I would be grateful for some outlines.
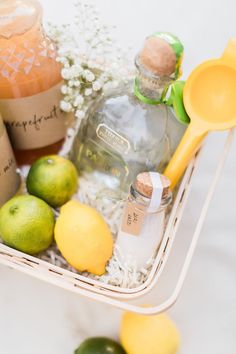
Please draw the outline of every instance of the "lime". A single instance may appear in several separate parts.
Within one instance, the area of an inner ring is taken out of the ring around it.
[[[147,316],[126,312],[123,317],[121,325],[121,331],[120,336],[121,342],[127,353],[132,354],[176,354],[179,347],[180,341],[179,333],[174,324],[168,317],[166,314],[162,314],[153,316]]]
[[[78,178],[77,171],[75,167],[72,162],[62,157],[56,155],[52,155],[43,157],[38,160],[31,166],[26,182],[27,189],[29,193],[44,200],[45,201],[54,208],[59,207],[66,203],[72,196],[76,192],[78,184]]]
[[[106,264],[112,255],[113,247],[113,239],[109,228],[100,214],[93,208],[74,200],[67,202],[61,209],[59,217],[56,222],[55,231],[55,240],[60,251],[69,264],[79,271],[88,271],[99,276],[104,273]]]
[[[120,344],[119,344],[113,340],[103,337],[93,337],[95,338],[90,338],[84,341],[80,346],[75,352],[74,354],[126,354],[126,353]]]
[[[33,196],[25,195],[21,195],[13,198],[3,205],[0,211],[0,236],[5,244],[16,249],[29,254],[36,254],[48,248],[53,241],[54,221],[54,215],[51,208],[42,200]]]

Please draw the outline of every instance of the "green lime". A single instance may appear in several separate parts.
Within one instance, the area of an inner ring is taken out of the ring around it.
[[[73,195],[76,191],[78,186],[78,178],[77,171],[75,167],[72,162],[62,157],[55,155],[47,156],[41,158],[34,163],[30,169],[26,182],[27,189],[29,193],[42,199],[54,208],[59,207],[66,203]]]
[[[36,254],[48,248],[53,241],[54,225],[54,215],[52,209],[42,200],[33,196],[25,195],[21,195],[13,198],[3,205],[0,211],[0,236],[5,244],[16,249],[29,254]]]
[[[90,338],[84,341],[80,346],[75,352],[74,354],[126,354],[126,353],[120,344],[119,344],[113,340],[103,337],[93,337],[95,338]]]

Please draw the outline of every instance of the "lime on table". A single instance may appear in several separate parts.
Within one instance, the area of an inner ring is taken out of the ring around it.
[[[3,205],[0,211],[0,236],[5,244],[20,251],[30,254],[35,254],[45,250],[49,247],[53,240],[54,224],[54,215],[51,208],[42,200],[33,196],[25,195],[21,195],[13,198]]]
[[[90,338],[84,341],[77,350],[76,350],[74,354],[126,354],[126,353],[120,344],[119,344],[115,341],[108,338],[102,337],[93,337],[95,338]]]
[[[54,208],[59,207],[66,203],[73,195],[76,192],[78,184],[78,178],[77,171],[75,167],[72,162],[62,157],[55,155],[49,155],[51,156],[46,156],[39,159],[31,166],[26,182],[27,189],[30,194],[42,199]]]

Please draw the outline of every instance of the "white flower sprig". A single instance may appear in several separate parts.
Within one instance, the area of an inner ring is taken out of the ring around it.
[[[103,24],[99,18],[98,12],[93,3],[87,0],[75,1],[75,19],[74,24],[61,26],[49,24],[48,35],[54,40],[58,48],[58,56],[57,60],[62,64],[62,76],[64,80],[64,85],[60,88],[64,97],[60,105],[62,110],[66,112],[74,112],[80,122],[86,115],[86,111],[93,100],[101,93],[117,86],[120,80],[123,80],[129,76],[127,69],[131,66],[128,62],[128,56],[117,47],[114,40],[111,36],[111,28]]]

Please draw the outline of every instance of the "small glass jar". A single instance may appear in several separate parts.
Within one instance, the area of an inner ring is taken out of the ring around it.
[[[12,148],[9,141],[6,129],[3,122],[1,115],[0,117],[0,206],[12,197],[16,193],[19,188],[20,184],[20,177],[18,173],[17,175],[16,168],[16,163]]]
[[[124,210],[123,220],[117,237],[116,244],[119,248],[124,259],[135,261],[138,269],[145,268],[150,260],[152,259],[161,242],[163,235],[163,230],[165,218],[165,212],[172,199],[172,194],[170,188],[170,183],[167,178],[157,173],[149,172],[139,174],[130,189],[130,193]]]

